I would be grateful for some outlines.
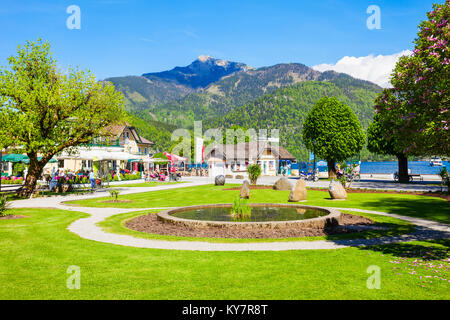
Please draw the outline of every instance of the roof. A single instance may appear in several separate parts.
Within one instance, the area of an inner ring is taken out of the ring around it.
[[[142,143],[145,144],[154,144],[154,143],[143,137],[140,137]]]
[[[252,141],[254,142],[239,143],[235,145],[228,145],[220,144],[213,147],[206,157],[207,158],[215,157],[224,158],[224,160],[254,160],[259,159],[261,155],[265,150],[270,149],[275,155],[278,159],[289,160],[295,160],[294,156],[284,148],[280,146],[273,146],[270,142],[266,141]]]
[[[120,136],[126,128],[129,128],[133,135],[135,135],[135,138],[138,143],[153,145],[154,143],[145,138],[141,137],[136,128],[132,126],[128,123],[124,123],[124,124],[117,125],[113,125],[106,128],[105,131],[109,133],[111,135],[115,137],[119,138]]]

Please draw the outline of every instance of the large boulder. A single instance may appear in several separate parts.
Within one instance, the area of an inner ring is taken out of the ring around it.
[[[279,191],[283,190],[288,191],[292,190],[293,186],[288,179],[284,178],[279,178],[281,179],[277,180],[273,187],[274,190],[279,190]]]
[[[218,186],[224,186],[225,184],[225,176],[221,175],[219,175],[215,177],[215,185]]]
[[[241,188],[240,193],[240,198],[243,199],[249,199],[250,197],[250,184],[248,180],[245,180]]]
[[[306,182],[304,181],[305,180],[299,179],[295,186],[291,191],[289,197],[289,202],[296,202],[303,201],[307,200],[307,193]]]
[[[339,182],[332,180],[329,187],[329,193],[332,199],[337,200],[346,200],[347,198],[347,193],[345,189],[340,182]]]

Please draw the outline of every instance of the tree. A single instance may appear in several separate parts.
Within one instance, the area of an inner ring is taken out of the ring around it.
[[[412,56],[402,57],[397,64],[391,78],[391,82],[394,88],[394,94],[399,103],[390,105],[391,118],[396,121],[396,125],[399,129],[397,135],[406,141],[414,141],[409,146],[409,151],[419,155],[450,155],[450,137],[449,133],[450,117],[450,52],[449,48],[450,36],[450,0],[448,0],[443,4],[435,4],[432,11],[427,14],[428,20],[422,22],[419,26],[419,31]]]
[[[57,62],[51,56],[49,43],[39,39],[35,42],[28,42],[23,46],[18,47],[17,56],[12,56],[8,59],[9,69],[5,67],[0,69],[0,133],[0,148],[12,147],[29,156],[30,162],[23,195],[31,195],[34,191],[38,180],[42,173],[44,167],[52,157],[67,149],[91,142],[93,138],[111,135],[105,128],[113,124],[120,122],[124,115],[123,100],[122,94],[116,91],[113,85],[109,83],[97,82],[92,74],[88,71],[81,71],[70,69],[65,73],[57,69]]]
[[[254,185],[256,184],[258,179],[261,175],[262,169],[261,171],[261,167],[257,164],[252,164],[254,165],[250,165],[247,170],[248,172],[251,183]]]
[[[369,126],[367,133],[368,150],[376,154],[389,155],[397,156],[398,162],[398,173],[400,182],[409,182],[408,165],[408,156],[401,146],[401,142],[397,141],[396,130],[392,123],[383,118],[383,114],[379,113],[374,116],[374,120]]]
[[[303,132],[303,140],[307,148],[311,150],[319,157],[327,160],[329,172],[329,177],[333,179],[336,178],[336,170],[335,165],[336,161],[340,162],[358,154],[364,145],[365,139],[363,130],[359,120],[352,109],[335,98],[326,97],[319,100],[309,113],[304,123]]]

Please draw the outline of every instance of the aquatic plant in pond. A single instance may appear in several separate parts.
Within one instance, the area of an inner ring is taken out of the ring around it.
[[[251,218],[251,214],[252,210],[251,206],[249,206],[247,202],[248,202],[247,199],[236,198],[234,201],[232,209],[232,217],[236,219],[249,218]]]

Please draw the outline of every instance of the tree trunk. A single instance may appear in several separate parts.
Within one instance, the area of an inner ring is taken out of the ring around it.
[[[401,155],[397,155],[398,161],[398,168],[399,182],[404,183],[408,183],[409,181],[408,165],[408,161],[407,157],[403,154],[399,154]]]
[[[334,160],[327,160],[328,169],[328,173],[329,179],[335,179],[337,178],[335,162]]]
[[[42,174],[43,168],[43,166],[37,159],[36,153],[31,155],[29,153],[30,162],[28,170],[28,172],[22,192],[21,191],[20,196],[27,197],[31,197],[33,194],[36,188],[37,183],[39,178]]]

